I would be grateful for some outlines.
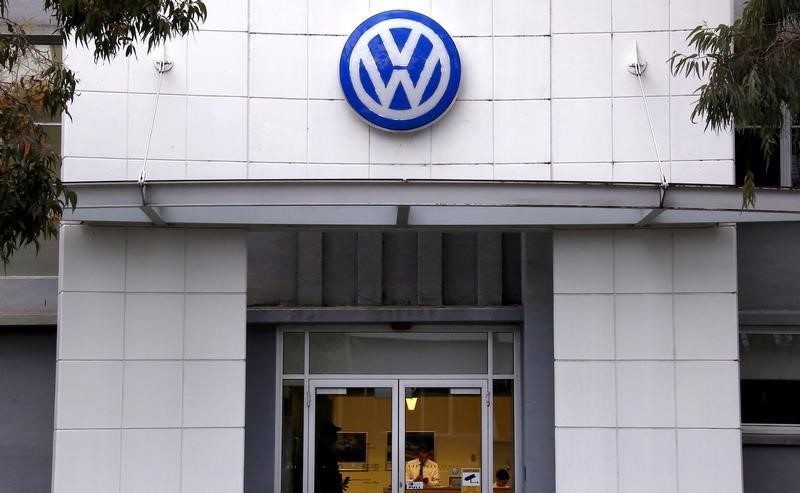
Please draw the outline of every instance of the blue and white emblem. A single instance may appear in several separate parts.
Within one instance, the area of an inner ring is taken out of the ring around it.
[[[374,15],[358,26],[348,39],[341,55],[339,73],[341,85],[347,100],[354,110],[371,125],[390,131],[413,131],[432,124],[446,113],[455,101],[461,78],[460,58],[454,42],[444,28],[428,17],[419,13],[403,10],[393,10]]]

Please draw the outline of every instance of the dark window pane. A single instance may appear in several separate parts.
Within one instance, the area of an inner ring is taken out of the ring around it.
[[[794,380],[741,380],[742,418],[742,423],[800,424],[800,381]]]
[[[778,149],[776,149],[767,170],[763,153],[761,147],[761,140],[757,130],[753,129],[738,129],[735,134],[736,183],[740,185],[744,183],[744,178],[748,169],[752,171],[754,175],[755,182],[757,186],[780,186],[780,170]]]
[[[743,423],[800,424],[800,334],[788,333],[741,333],[740,339],[741,406]]]

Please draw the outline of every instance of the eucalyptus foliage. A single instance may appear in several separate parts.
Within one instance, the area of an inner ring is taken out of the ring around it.
[[[59,149],[55,149],[38,121],[58,119],[62,113],[69,115],[69,106],[76,94],[76,78],[74,73],[46,49],[31,43],[24,27],[8,17],[8,6],[16,0],[0,0],[0,263],[7,264],[16,250],[32,243],[38,249],[40,239],[52,237],[57,234],[59,222],[65,208],[75,207],[78,197],[62,183],[59,176],[61,161]],[[43,0],[42,8],[53,15],[55,34],[65,43],[74,42],[93,50],[95,60],[109,60],[118,54],[135,55],[137,44],[142,43],[149,51],[170,38],[187,34],[206,19],[207,11],[202,0]]]
[[[698,88],[698,98],[692,114],[692,120],[701,117],[706,120],[706,130],[718,131],[725,128],[757,130],[767,167],[773,159],[779,146],[784,107],[794,114],[800,113],[800,0],[751,0],[745,4],[742,16],[731,25],[710,26],[706,25],[696,27],[687,38],[692,53],[686,54],[674,53],[670,60],[673,73],[700,77],[707,76],[707,81]],[[744,185],[744,207],[755,205],[755,189],[754,176],[748,162],[748,169]]]

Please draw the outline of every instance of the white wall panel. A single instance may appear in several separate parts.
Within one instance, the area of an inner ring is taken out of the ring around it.
[[[494,106],[494,159],[496,163],[546,163],[550,161],[550,101],[495,101]]]
[[[492,34],[492,0],[436,0],[431,2],[431,12],[433,17],[440,19],[439,23],[453,36],[484,36]]]
[[[309,161],[316,163],[367,163],[369,158],[369,134],[368,125],[358,118],[343,101],[310,101],[308,111],[308,129]]]
[[[640,493],[646,491],[650,493],[677,493],[676,436],[676,431],[671,429],[658,430],[654,429],[623,429],[618,431],[619,483],[619,493]]]
[[[60,294],[59,305],[61,309],[59,331],[62,335],[58,350],[59,359],[89,360],[94,359],[120,359],[123,351],[123,323],[124,295],[120,293],[82,292],[69,292]]]
[[[356,26],[369,16],[369,0],[308,0],[308,32],[319,34],[332,34],[349,35]]]
[[[611,78],[611,52],[612,38],[610,34],[566,34],[552,36],[552,98],[605,97],[610,97],[612,93]]]
[[[557,361],[555,368],[555,422],[557,427],[616,427],[615,376],[614,362],[598,361]]]
[[[85,430],[69,431],[61,430],[55,432],[54,445],[54,454],[55,458],[53,469],[53,491],[60,493],[114,492],[119,490],[120,466],[120,452],[121,435],[119,430]]]
[[[183,387],[183,363],[176,361],[132,361],[124,363],[124,376],[123,387],[124,395],[122,428],[177,428],[181,426],[181,414],[182,406],[181,391]]]
[[[130,293],[125,296],[125,318],[124,341],[125,359],[131,360],[138,359],[179,359],[183,356],[184,297],[183,293]]]
[[[664,31],[669,29],[669,0],[614,0],[612,14],[613,18],[612,25],[614,31]]]
[[[495,0],[493,8],[494,24],[493,34],[497,36],[510,35],[548,35],[550,31],[550,1],[546,0]]]
[[[671,361],[626,361],[617,363],[616,367],[617,399],[617,426],[627,428],[635,427],[662,428],[675,428],[675,388],[674,365]]]
[[[369,132],[370,151],[369,162],[377,164],[427,164],[431,162],[431,146],[432,132],[430,128],[412,133],[388,133],[370,127]]]
[[[450,164],[489,163],[493,162],[493,145],[491,137],[492,121],[492,103],[487,101],[461,101],[444,117],[432,129],[431,159],[433,163]]]
[[[671,0],[670,5],[670,26],[672,30],[685,29],[690,30],[699,25],[705,23],[713,27],[721,23],[725,23],[730,24],[733,19],[732,1],[728,0]]]
[[[551,2],[552,15],[551,20],[551,28],[553,33],[611,32],[612,16],[611,0],[560,0]]]
[[[122,363],[118,361],[62,361],[57,363],[56,402],[56,429],[67,429],[119,428],[121,424],[122,406]]]
[[[188,429],[183,432],[182,451],[182,470],[181,493],[206,493],[235,492],[243,490],[244,451],[244,436],[243,429],[235,428],[233,429]]]
[[[673,337],[673,296],[669,294],[624,294],[615,296],[614,305],[616,336],[616,353],[617,359],[626,360],[630,359],[639,360],[671,360],[674,356]]]
[[[76,97],[70,107],[71,118],[64,118],[63,123],[63,153],[65,157],[90,157],[125,158],[127,154],[126,144],[127,128],[127,114],[128,96],[124,93],[113,93],[85,92]]]
[[[134,158],[143,159],[146,153],[149,159],[164,159],[168,160],[185,159],[186,155],[186,128],[187,100],[185,96],[176,96],[164,95],[158,98],[158,107],[154,117],[154,110],[156,110],[156,96],[152,94],[130,94],[128,120],[128,158]]]
[[[493,94],[493,70],[487,70],[486,61],[492,60],[494,44],[500,42],[500,38],[494,39],[490,37],[471,37],[469,38],[456,38],[455,42],[460,55],[462,67],[462,80],[458,94],[458,100],[491,99]],[[518,79],[512,76],[507,79]]]
[[[519,100],[530,99],[544,99],[550,97],[550,66],[549,59],[550,37],[537,36],[539,37],[495,37],[494,42],[494,98]],[[483,70],[487,69],[487,60],[481,62]]]
[[[680,493],[707,493],[711,491],[716,491],[728,493],[739,493],[743,492],[742,471],[742,456],[741,435],[739,430],[679,430],[677,438],[678,452],[678,481]]]
[[[247,100],[243,98],[217,97],[190,97],[188,101],[187,150],[187,159],[192,160],[245,161],[247,154]]]
[[[614,98],[613,103],[613,123],[614,127],[613,144],[613,158],[615,162],[636,161],[656,161],[660,158],[663,162],[669,160],[670,147],[669,142],[669,98],[649,98],[646,109],[642,98]],[[651,121],[658,149],[657,154],[650,127]],[[650,117],[648,121],[648,108]]]
[[[554,100],[552,104],[552,156],[553,162],[589,163],[594,162],[612,162],[612,108],[611,99],[568,99]]]
[[[249,157],[251,161],[260,162],[306,162],[308,154],[307,129],[308,103],[304,100],[268,99],[249,99]]]
[[[227,427],[244,427],[244,419],[245,375],[244,360],[240,361],[191,361],[185,363],[185,368],[183,394],[183,426],[188,427],[202,428]]]
[[[193,95],[234,96],[243,96],[247,94],[247,59],[248,55],[247,44],[247,34],[243,33],[207,31],[200,31],[192,35],[188,42],[188,74],[187,87],[188,93]]]
[[[308,2],[302,1],[270,0],[249,0],[249,28],[250,32],[269,33],[289,33],[298,34],[307,32],[308,14]]]
[[[554,325],[559,328],[554,334],[554,353],[556,359],[570,359],[609,360],[614,359],[615,347],[614,296],[610,295],[554,295]]]
[[[208,11],[208,16],[205,22],[201,26],[201,30],[240,31],[246,31],[248,27],[248,0],[204,0]]]
[[[254,97],[291,98],[306,98],[309,80],[307,72],[309,67],[307,62],[308,52],[310,42],[308,36],[264,35],[253,34],[249,39],[249,96]],[[265,114],[270,117],[282,115],[280,111],[275,111]]]
[[[174,493],[180,491],[181,467],[181,429],[130,429],[122,431],[122,442],[120,488],[121,493]]]
[[[558,493],[584,493],[590,491],[596,493],[617,493],[617,480],[616,431],[611,429],[588,429],[557,429],[555,437],[556,445],[556,489]]]

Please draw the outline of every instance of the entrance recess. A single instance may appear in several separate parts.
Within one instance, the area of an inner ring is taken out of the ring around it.
[[[511,478],[497,493],[515,493],[523,481],[517,437],[521,426],[516,395],[519,361],[518,328],[499,325],[419,325],[401,331],[382,326],[295,326],[281,330],[278,349],[279,387],[276,411],[281,437],[276,446],[276,491],[283,493],[404,493],[418,489],[471,493],[492,493],[496,472]],[[420,468],[418,458],[430,460]],[[420,447],[429,449],[419,456]]]
[[[493,474],[486,467],[489,448],[489,396],[487,379],[424,379],[311,379],[309,385],[311,400],[310,429],[315,431],[309,439],[308,465],[308,484],[314,493],[340,493],[345,485],[352,493],[400,493],[417,489],[437,489],[441,491],[469,491],[491,492]],[[421,449],[423,457],[429,454],[428,463],[421,467],[417,458]],[[358,491],[350,487],[350,477],[359,476]]]

